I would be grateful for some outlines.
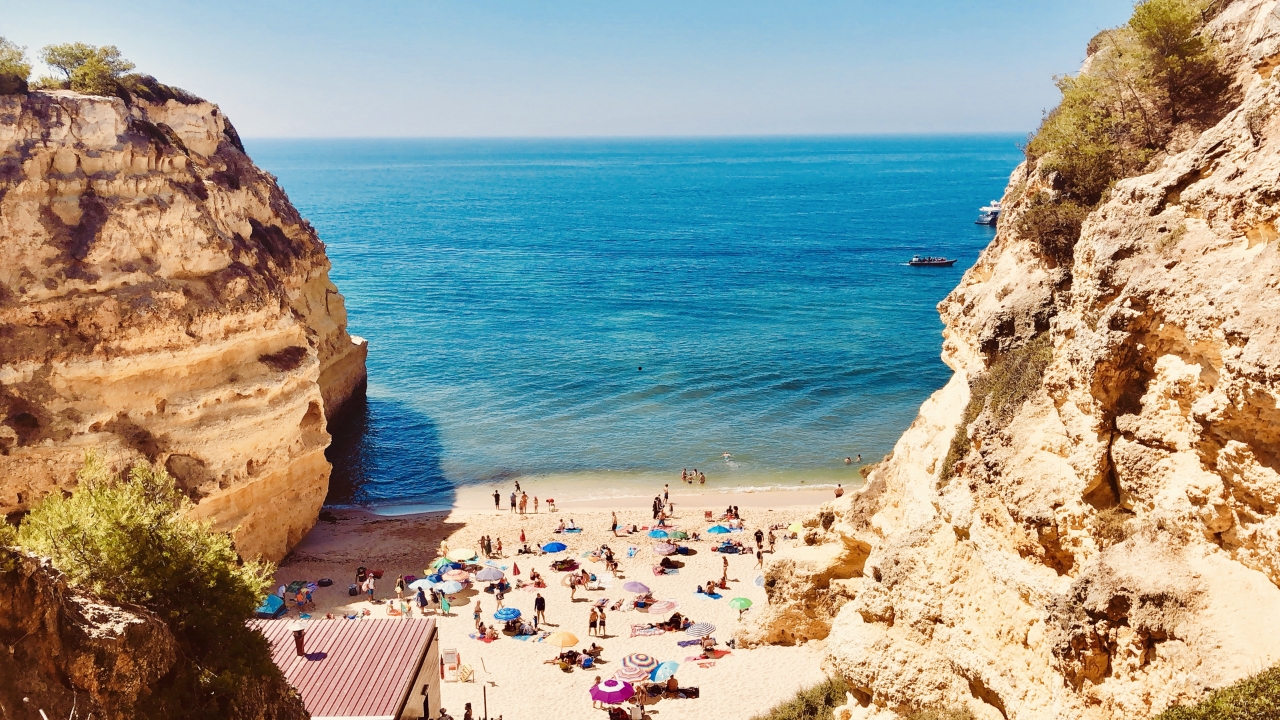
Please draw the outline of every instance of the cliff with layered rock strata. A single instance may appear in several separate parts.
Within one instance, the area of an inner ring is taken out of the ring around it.
[[[149,98],[93,97],[62,90],[0,96],[0,436],[0,514],[21,513],[49,493],[74,490],[75,472],[89,449],[121,466],[140,456],[164,465],[197,504],[195,513],[234,533],[241,554],[278,560],[313,526],[328,488],[327,422],[352,395],[364,391],[366,342],[347,333],[344,300],[329,278],[324,246],[275,181],[250,161],[232,125],[215,105],[159,85]]]
[[[922,406],[917,418],[862,490],[810,517],[804,545],[779,554],[766,573],[771,604],[742,636],[746,642],[825,642],[830,668],[853,688],[840,718],[895,718],[925,708],[967,708],[979,719],[1145,718],[1280,662],[1280,153],[1280,86],[1271,73],[1280,62],[1280,12],[1275,1],[1243,0],[1227,4],[1207,23],[1233,83],[1231,104],[1210,127],[1180,134],[1139,175],[1119,181],[1088,216],[1070,262],[1058,264],[1018,230],[1031,196],[1053,180],[1026,164],[1013,172],[996,238],[939,308],[946,325],[943,359],[956,374]],[[1013,392],[1001,383],[1027,382],[1025,391]]]

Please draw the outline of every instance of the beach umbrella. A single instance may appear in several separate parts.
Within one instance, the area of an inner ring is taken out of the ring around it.
[[[648,612],[652,614],[664,614],[675,611],[679,606],[675,600],[666,599],[668,600],[661,600],[656,602],[648,608]]]
[[[513,569],[512,574],[515,575],[520,575],[520,571],[518,567],[518,564],[513,564]]]
[[[630,581],[624,584],[623,589],[628,592],[639,594],[646,594],[650,592],[650,588],[647,586],[637,581]]]
[[[613,674],[615,680],[631,683],[642,681],[648,678],[649,672],[645,670],[637,668],[628,668],[624,667]]]
[[[711,534],[725,534],[730,532],[729,529],[724,527],[720,525],[716,525],[709,528],[707,532]]]
[[[467,548],[461,548],[450,551],[446,556],[448,559],[459,562],[463,562],[471,560],[477,557],[476,553],[473,549]]]
[[[424,578],[409,584],[409,588],[416,590],[420,589],[425,590],[431,590],[433,585],[435,585],[437,581],[433,581],[429,578]]]
[[[522,543],[526,542],[526,537],[524,529],[521,529],[520,536],[520,542]]]
[[[798,522],[794,522],[786,528],[791,532],[797,532],[795,533],[803,532],[804,528],[802,524]]]
[[[760,587],[764,587],[764,577],[761,575],[756,577],[755,582],[754,580],[756,586]]]
[[[549,553],[556,553],[561,552],[567,549],[567,547],[564,543],[558,542],[552,542],[542,546],[542,550]]]
[[[460,592],[464,587],[461,583],[454,581],[445,581],[435,585],[434,588],[443,592],[446,594],[452,594]]]
[[[635,693],[633,686],[627,682],[610,678],[591,688],[590,695],[595,700],[607,704],[618,704],[631,698]]]
[[[682,530],[678,530],[671,533],[670,536],[673,539],[688,539],[688,533]]]
[[[649,676],[652,681],[661,683],[666,681],[673,676],[679,667],[678,663],[671,661],[665,661],[660,664],[651,672]]]
[[[669,543],[660,543],[654,547],[655,553],[665,556],[671,555],[677,552],[677,547]]]
[[[633,668],[644,671],[646,675],[658,667],[659,663],[657,659],[644,653],[634,653],[623,658],[622,665],[625,668]]]
[[[430,567],[434,569],[438,569],[445,565],[451,564],[450,563],[449,559],[445,557],[440,557],[431,563]]]
[[[451,581],[462,582],[470,579],[470,574],[464,570],[451,570],[444,573],[443,578],[447,581]]]
[[[576,636],[568,632],[561,631],[552,634],[543,641],[554,646],[563,648],[567,647],[571,647],[577,644],[579,640]]]
[[[669,536],[668,532],[663,530],[658,529],[654,529],[649,531],[648,536],[651,538],[668,538]]]
[[[729,604],[731,608],[738,610],[744,610],[750,608],[753,604],[751,600],[743,597],[731,599]]]
[[[504,576],[503,572],[496,568],[489,567],[483,569],[476,573],[476,580],[487,582],[502,580]]]
[[[493,616],[496,620],[503,621],[508,621],[517,619],[521,616],[521,612],[518,609],[510,607],[503,607],[496,611]]]
[[[707,637],[714,633],[716,629],[715,626],[709,623],[697,623],[687,628],[685,632],[689,635],[695,637]]]

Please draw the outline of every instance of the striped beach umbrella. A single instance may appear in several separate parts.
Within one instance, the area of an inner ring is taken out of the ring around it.
[[[679,606],[675,600],[668,599],[658,601],[648,608],[648,612],[652,614],[664,614],[675,611]]]
[[[622,665],[625,668],[633,668],[644,671],[646,675],[654,670],[659,664],[657,659],[644,653],[634,653],[623,658]]]
[[[503,621],[509,621],[517,619],[521,617],[521,613],[518,609],[510,607],[503,607],[496,611],[493,616],[496,620]]]
[[[470,579],[470,574],[464,570],[451,570],[443,574],[443,578],[447,581],[451,581],[462,582]]]
[[[637,668],[629,668],[625,667],[614,673],[614,678],[620,681],[631,683],[639,682],[647,679],[650,672]]]
[[[716,629],[714,625],[705,622],[703,623],[697,623],[686,629],[686,634],[695,637],[707,637],[714,633]]]
[[[668,556],[677,553],[677,547],[669,543],[660,543],[654,547],[654,552],[659,555]]]

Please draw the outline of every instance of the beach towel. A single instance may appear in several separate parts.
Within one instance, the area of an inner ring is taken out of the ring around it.
[[[691,640],[678,641],[677,645],[681,647],[687,647],[701,644],[701,639],[689,639]]]
[[[715,666],[715,661],[707,661],[705,662],[701,662],[697,663],[700,668],[708,669]]]
[[[536,636],[530,635],[514,635],[513,639],[521,641],[527,641]]]
[[[582,529],[580,528],[567,528],[563,531],[566,533],[578,533],[582,531]]]
[[[702,599],[718,600],[724,597],[720,594],[714,593],[709,595],[704,593],[694,593],[695,597]]]
[[[647,627],[644,625],[631,625],[631,637],[642,636],[652,636],[664,634],[666,632],[660,628],[654,627]]]
[[[634,546],[630,546],[628,550],[627,557],[632,559],[638,552],[638,548]]]

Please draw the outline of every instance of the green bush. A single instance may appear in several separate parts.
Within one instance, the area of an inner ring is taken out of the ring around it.
[[[1153,720],[1274,720],[1280,717],[1280,665],[1228,687],[1218,690],[1203,701],[1193,706],[1173,706],[1156,716]]]
[[[65,77],[65,87],[86,94],[107,96],[119,94],[121,77],[136,66],[123,58],[116,46],[95,46],[76,42],[44,46],[41,52],[41,58],[45,64],[63,73]],[[41,84],[47,84],[47,80],[42,78]]]
[[[1100,33],[1089,43],[1089,65],[1080,75],[1057,78],[1063,100],[1047,115],[1026,149],[1027,159],[1046,177],[1052,178],[1056,196],[1031,205],[1028,211],[1032,216],[1019,223],[1019,233],[1038,243],[1047,256],[1070,262],[1083,218],[1098,204],[1116,181],[1137,174],[1164,148],[1176,127],[1189,121],[1209,126],[1226,112],[1224,98],[1229,79],[1222,68],[1216,43],[1202,31],[1212,8],[1207,0],[1145,0],[1138,3],[1127,25]],[[1050,206],[1055,204],[1064,206],[1059,212]]]
[[[755,716],[754,720],[831,720],[833,716],[832,709],[846,704],[847,685],[843,679],[835,677],[818,685],[799,691],[794,698],[776,706],[764,714]]]
[[[16,76],[24,81],[28,80],[31,72],[31,66],[26,57],[26,48],[10,41],[0,35],[0,74]]]
[[[993,421],[1000,424],[1009,421],[1041,384],[1045,370],[1052,359],[1053,347],[1049,333],[1044,332],[1021,346],[1004,354],[985,371],[972,380],[970,386],[970,399],[943,462],[938,481],[939,488],[954,475],[954,465],[967,454],[970,446],[969,427],[986,408]]]
[[[915,712],[905,717],[905,720],[975,720],[974,715],[966,708],[961,709],[949,709],[945,710],[933,709],[926,709]]]
[[[151,717],[236,717],[236,706],[247,689],[278,676],[264,638],[244,625],[266,594],[273,569],[268,563],[240,561],[229,535],[213,531],[208,524],[188,519],[189,502],[164,469],[138,462],[121,478],[91,454],[79,473],[79,487],[70,497],[53,494],[33,508],[18,527],[17,545],[48,558],[73,583],[110,602],[139,605],[155,613],[168,624],[178,642],[181,657],[159,691],[150,696],[145,712]]]

